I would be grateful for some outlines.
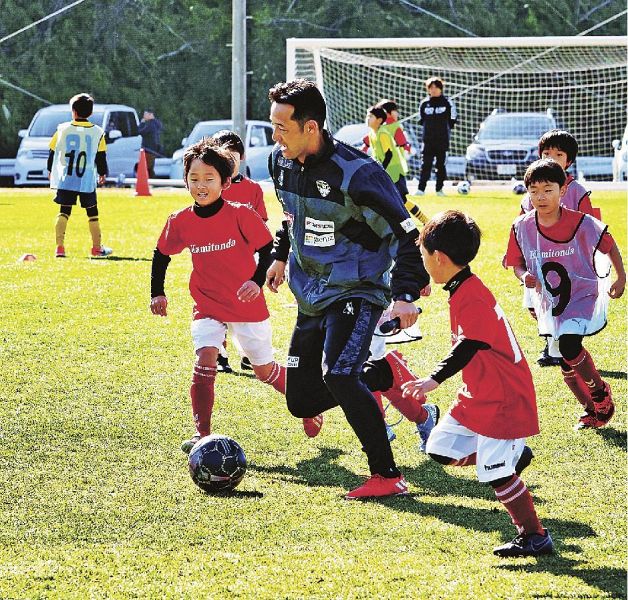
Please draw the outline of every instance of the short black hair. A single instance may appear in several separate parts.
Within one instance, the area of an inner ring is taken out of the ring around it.
[[[578,151],[578,143],[574,136],[565,130],[554,129],[543,134],[539,141],[538,146],[539,157],[541,157],[544,150],[549,149],[556,149],[565,152],[569,163],[573,163],[576,158]]]
[[[556,183],[561,187],[566,183],[566,174],[562,167],[553,159],[545,158],[536,161],[529,165],[524,175],[524,183],[527,189],[533,183],[549,182]]]
[[[234,161],[228,150],[223,146],[216,144],[216,142],[210,138],[205,137],[198,142],[186,149],[183,159],[184,180],[186,180],[192,162],[197,158],[206,164],[214,167],[219,175],[223,184],[232,175],[234,168]]]
[[[224,129],[226,130],[221,130],[212,135],[211,139],[219,145],[224,147],[231,151],[237,152],[241,158],[245,155],[245,149],[242,140],[238,134],[233,131]]]
[[[387,113],[385,109],[383,107],[379,106],[376,105],[369,108],[368,111],[369,114],[373,114],[376,118],[382,120],[382,122],[385,122],[387,117]]]
[[[463,212],[456,210],[448,210],[437,214],[425,225],[421,232],[418,243],[422,245],[431,255],[437,250],[448,256],[454,264],[461,267],[469,264],[476,256],[480,245],[481,231],[475,221]]]
[[[292,119],[300,124],[300,128],[303,129],[305,122],[309,120],[313,120],[317,122],[319,129],[323,130],[326,117],[326,103],[320,91],[314,82],[303,79],[298,79],[288,82],[281,82],[274,85],[269,91],[269,101],[283,104],[291,104],[294,108]]]
[[[394,110],[398,110],[398,106],[396,102],[394,100],[388,99],[382,99],[375,105],[384,109],[387,113],[391,113]]]
[[[78,117],[83,118],[88,118],[93,113],[94,100],[92,96],[86,93],[79,93],[71,98],[69,102],[72,110],[76,112]]]
[[[444,88],[444,83],[441,78],[435,77],[429,77],[425,82],[426,89],[434,85],[440,89],[441,90],[445,89]]]

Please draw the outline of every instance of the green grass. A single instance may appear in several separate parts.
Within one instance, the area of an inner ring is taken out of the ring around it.
[[[77,208],[69,221],[65,260],[53,259],[55,210],[49,190],[0,190],[1,361],[0,409],[0,598],[540,598],[626,597],[626,336],[625,299],[611,302],[609,327],[586,344],[614,391],[618,409],[610,427],[592,433],[571,431],[579,410],[556,369],[539,369],[534,362],[541,346],[533,321],[521,306],[521,287],[499,264],[519,199],[508,191],[474,191],[469,197],[423,198],[422,207],[429,215],[445,207],[458,207],[474,215],[484,232],[482,248],[473,268],[491,288],[505,310],[531,365],[537,388],[542,433],[529,441],[537,456],[524,475],[543,521],[555,538],[557,554],[539,559],[500,560],[490,549],[513,536],[513,527],[488,486],[477,483],[473,469],[442,468],[416,452],[417,440],[409,423],[396,427],[395,456],[410,484],[410,497],[351,504],[341,499],[366,471],[365,459],[339,408],[327,413],[322,435],[309,441],[277,392],[245,375],[219,376],[213,430],[233,436],[243,445],[250,463],[246,478],[232,496],[206,496],[192,484],[178,444],[192,432],[188,393],[193,356],[189,331],[191,304],[186,284],[191,260],[185,255],[173,259],[167,277],[170,317],[154,318],[148,310],[150,261],[155,243],[168,213],[189,203],[184,191],[154,191],[151,198],[134,198],[131,190],[98,192],[104,243],[114,248],[115,258],[92,262],[86,257],[90,244],[84,210]],[[422,303],[424,341],[402,348],[417,375],[425,375],[448,350],[450,334],[445,292],[438,288]],[[284,361],[296,311],[286,285],[279,295],[268,294],[278,358]],[[626,195],[617,192],[593,193],[625,256],[626,240]],[[460,381],[456,376],[430,397],[446,410]],[[281,215],[276,201],[267,196],[273,226]],[[33,264],[16,260],[27,251],[39,257]]]

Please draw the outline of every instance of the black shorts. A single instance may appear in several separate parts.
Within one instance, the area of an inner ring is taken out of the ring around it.
[[[77,197],[79,198],[81,207],[87,209],[97,205],[97,200],[96,191],[90,192],[82,192],[71,190],[58,189],[56,197],[54,198],[54,202],[60,205],[71,206],[76,205]]]

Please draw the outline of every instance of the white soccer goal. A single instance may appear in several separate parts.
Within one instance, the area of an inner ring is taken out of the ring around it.
[[[533,148],[541,133],[554,126],[566,129],[577,138],[580,148],[577,172],[587,177],[611,178],[612,140],[621,137],[627,121],[627,38],[622,36],[596,37],[572,37],[520,38],[340,39],[287,39],[287,80],[302,77],[316,81],[325,96],[328,106],[328,127],[333,133],[346,124],[364,122],[366,109],[380,99],[391,98],[397,101],[404,124],[420,135],[417,119],[418,105],[425,95],[424,80],[437,75],[445,81],[445,94],[457,104],[459,121],[452,134],[448,171],[451,178],[473,177],[483,179],[520,178],[526,165],[536,158]]]

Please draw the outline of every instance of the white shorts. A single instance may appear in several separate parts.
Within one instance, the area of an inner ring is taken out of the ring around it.
[[[273,362],[272,333],[270,319],[259,322],[239,322],[225,323],[209,318],[192,320],[191,331],[195,352],[204,347],[213,347],[220,349],[225,339],[227,329],[230,333],[234,344],[240,355],[248,357],[252,365],[263,365]]]
[[[476,452],[476,471],[479,482],[488,482],[513,475],[518,461],[525,445],[525,438],[506,440],[491,438],[476,433],[463,426],[448,412],[438,423],[429,436],[425,452],[448,457],[459,460]]]

